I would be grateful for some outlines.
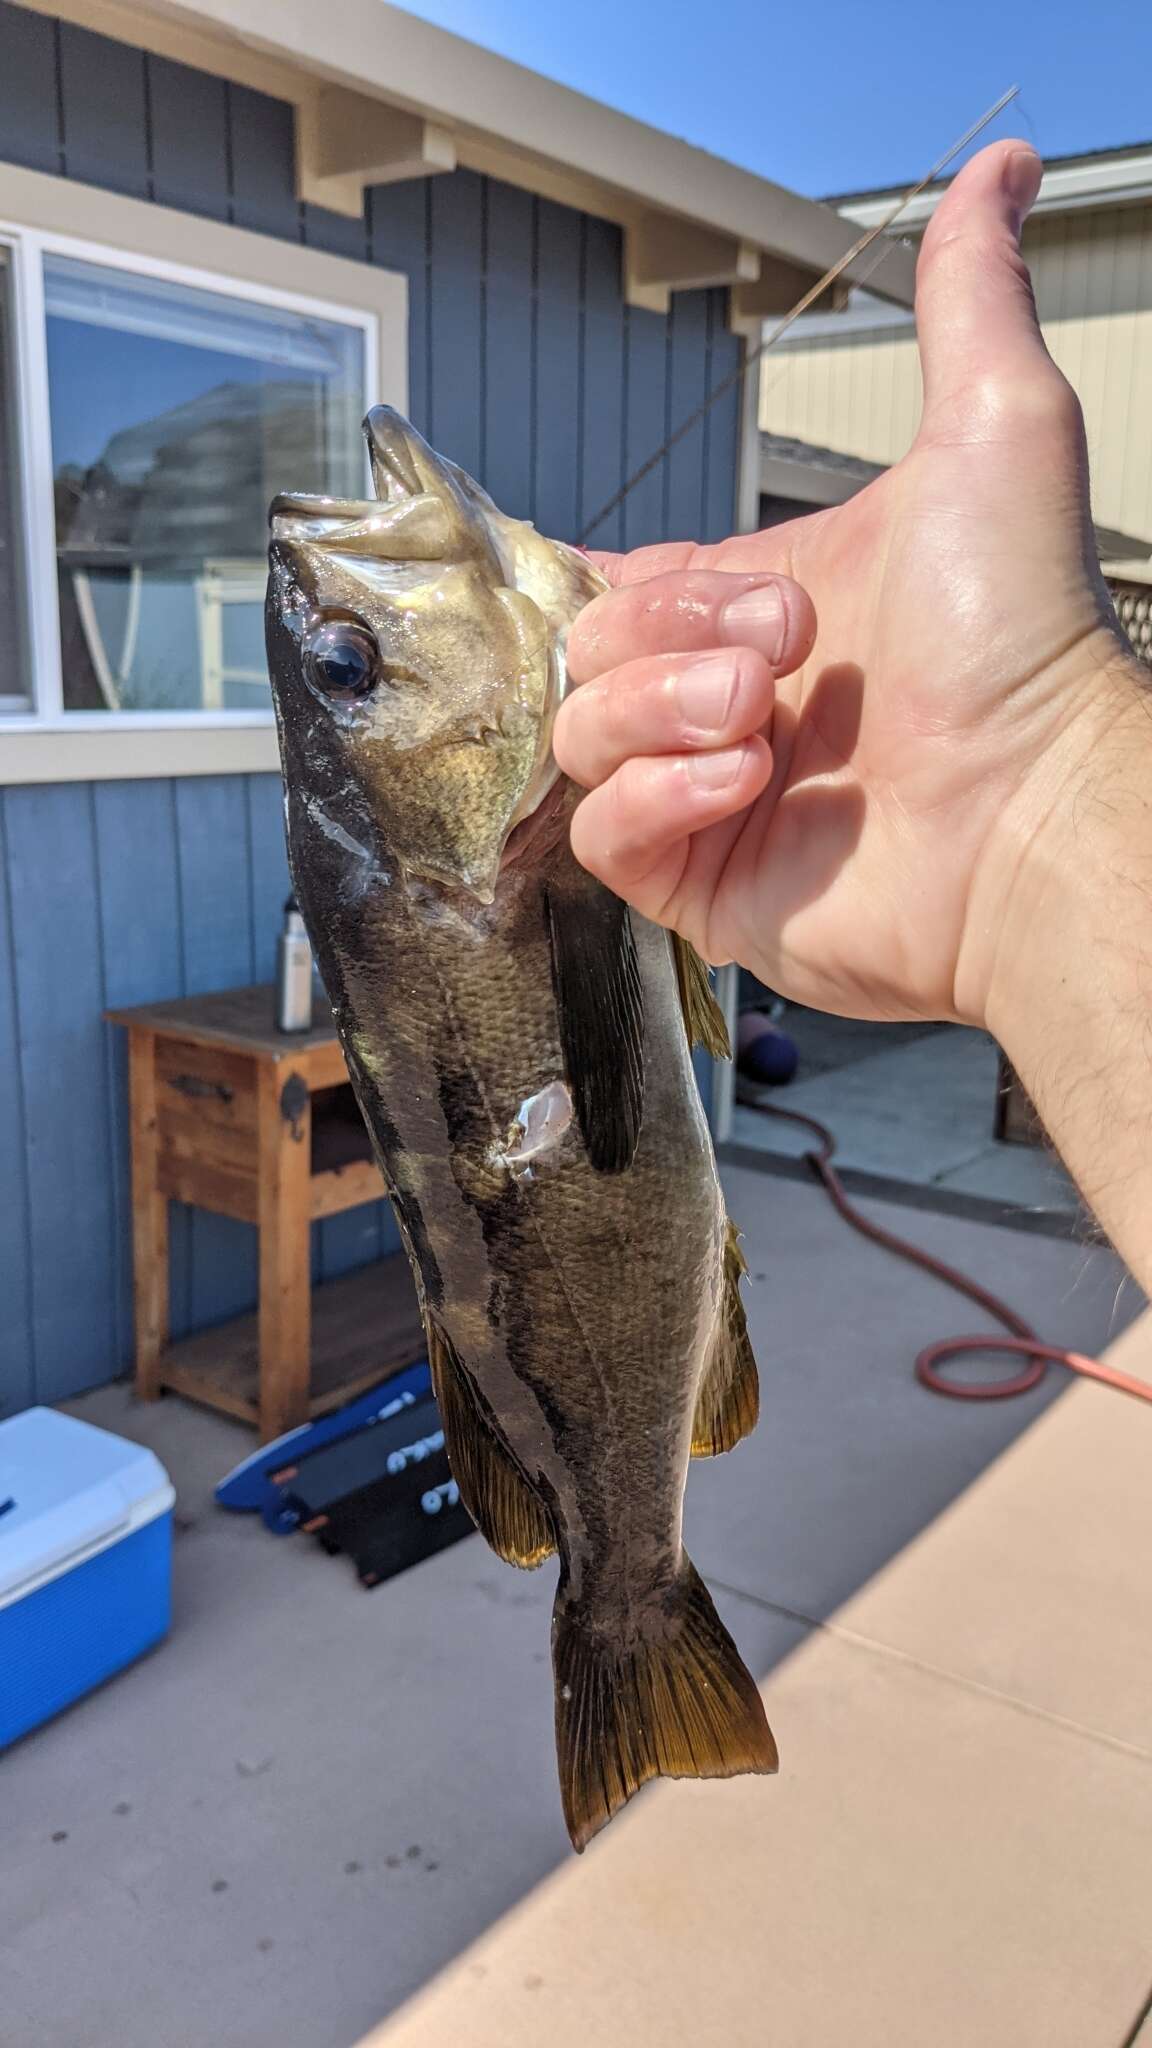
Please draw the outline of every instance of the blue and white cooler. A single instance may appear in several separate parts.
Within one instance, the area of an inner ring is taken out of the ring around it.
[[[173,1487],[161,1462],[146,1448],[52,1409],[32,1408],[0,1424],[0,1749],[17,1739],[114,1674],[161,1640],[169,1628]]]

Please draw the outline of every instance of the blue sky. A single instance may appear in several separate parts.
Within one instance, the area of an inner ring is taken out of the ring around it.
[[[1147,0],[966,0],[946,7],[940,0],[808,0],[708,0],[698,8],[675,0],[408,0],[413,12],[809,195],[914,180],[1013,82],[1021,85],[1021,99],[987,134],[1022,133],[1047,156],[1152,140],[1152,4]]]

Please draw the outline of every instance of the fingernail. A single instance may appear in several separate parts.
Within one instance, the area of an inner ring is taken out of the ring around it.
[[[719,732],[727,722],[736,689],[737,675],[731,656],[709,656],[692,663],[680,672],[676,681],[676,695],[682,715],[688,724],[703,732]]]
[[[705,787],[717,789],[731,784],[740,772],[744,756],[744,750],[740,747],[704,753],[688,757],[686,766],[693,780]]]
[[[748,589],[728,600],[722,609],[721,620],[726,636],[755,648],[774,664],[779,662],[783,652],[788,623],[787,610],[779,588],[775,583]]]
[[[1036,153],[1027,149],[1019,149],[1010,153],[1005,162],[1002,173],[1003,189],[1021,219],[1029,212],[1037,197],[1043,174],[1043,163]]]

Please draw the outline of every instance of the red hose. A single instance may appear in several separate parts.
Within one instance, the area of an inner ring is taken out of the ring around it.
[[[1011,1308],[962,1272],[867,1218],[848,1197],[834,1163],[835,1141],[829,1129],[802,1112],[764,1103],[753,1105],[759,1112],[805,1128],[817,1138],[820,1150],[803,1153],[804,1162],[821,1182],[841,1217],[862,1235],[894,1255],[903,1258],[974,1302],[1002,1325],[1006,1333],[949,1338],[927,1346],[915,1359],[915,1376],[931,1391],[955,1399],[979,1401],[1007,1398],[1030,1391],[1040,1383],[1052,1362],[1152,1404],[1152,1384],[1062,1347],[1045,1344]],[[1027,1360],[1020,1372],[986,1383],[954,1380],[939,1369],[944,1360],[1001,1353]]]

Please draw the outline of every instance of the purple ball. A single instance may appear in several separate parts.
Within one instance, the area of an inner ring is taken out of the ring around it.
[[[748,1080],[761,1085],[783,1085],[794,1079],[799,1059],[798,1049],[790,1037],[775,1026],[761,1012],[744,1012],[737,1021],[737,1065],[739,1073]]]

